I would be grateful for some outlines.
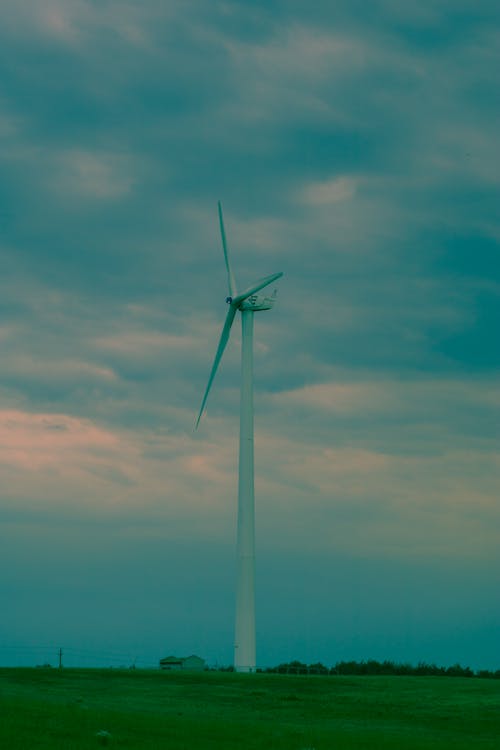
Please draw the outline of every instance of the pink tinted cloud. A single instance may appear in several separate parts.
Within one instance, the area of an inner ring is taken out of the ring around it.
[[[186,457],[183,462],[186,472],[210,483],[216,483],[222,486],[226,485],[228,478],[228,474],[218,465],[217,456],[210,455],[195,454]]]
[[[102,460],[104,456],[112,457],[122,448],[119,437],[87,420],[62,414],[32,413],[15,410],[0,410],[0,464],[16,467],[28,471],[35,471],[48,467],[66,473],[73,467],[97,460]]]
[[[193,527],[193,523],[201,523],[215,534],[225,527],[227,514],[231,507],[227,500],[234,488],[234,472],[228,469],[232,444],[217,446],[187,437],[143,431],[111,430],[91,420],[64,414],[32,413],[16,409],[0,409],[0,486],[5,491],[0,501],[29,509],[41,504],[48,514],[61,506],[75,513],[106,515],[109,511],[127,514],[139,512],[141,525],[157,530],[158,518]]]

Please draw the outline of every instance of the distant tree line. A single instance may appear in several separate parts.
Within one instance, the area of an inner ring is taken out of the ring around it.
[[[410,664],[401,664],[391,661],[383,661],[369,660],[367,661],[340,661],[330,668],[319,662],[308,665],[299,661],[293,661],[257,671],[269,673],[290,674],[341,675],[348,675],[421,676],[473,677],[495,679],[500,679],[500,671],[481,670],[475,671],[468,667],[463,667],[458,664],[448,667],[439,667],[435,665],[421,662],[415,666]]]

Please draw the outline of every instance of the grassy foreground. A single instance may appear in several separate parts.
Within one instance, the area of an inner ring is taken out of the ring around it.
[[[262,748],[280,750],[386,750],[451,749],[455,750],[498,749],[500,733],[500,680],[427,677],[370,677],[255,675],[209,672],[199,674],[135,671],[76,669],[5,669],[0,669],[0,748],[67,750],[99,747],[106,741],[109,748],[122,748],[184,750],[254,750]],[[96,736],[101,729],[110,732],[109,739]]]

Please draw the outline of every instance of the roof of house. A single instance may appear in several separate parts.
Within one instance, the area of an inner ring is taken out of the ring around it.
[[[204,661],[205,660],[195,654],[187,656],[180,657],[174,656],[170,656],[160,659],[160,663],[181,663],[189,659],[196,659],[200,661]]]

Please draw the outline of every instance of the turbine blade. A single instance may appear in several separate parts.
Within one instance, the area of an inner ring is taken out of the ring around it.
[[[229,308],[219,342],[206,389],[195,425],[195,429],[198,427],[208,396],[215,375],[220,361],[228,341],[232,324],[238,307],[232,303]]]
[[[223,248],[226,267],[228,277],[228,281],[229,295],[233,298],[237,293],[235,279],[230,266],[223,218],[221,202],[219,200],[218,204],[218,208],[220,227]]]
[[[282,276],[284,274],[282,272],[278,272],[267,277],[265,277],[256,282],[250,287],[240,294],[233,298],[233,304],[239,304],[253,294],[272,283],[274,281]]]

